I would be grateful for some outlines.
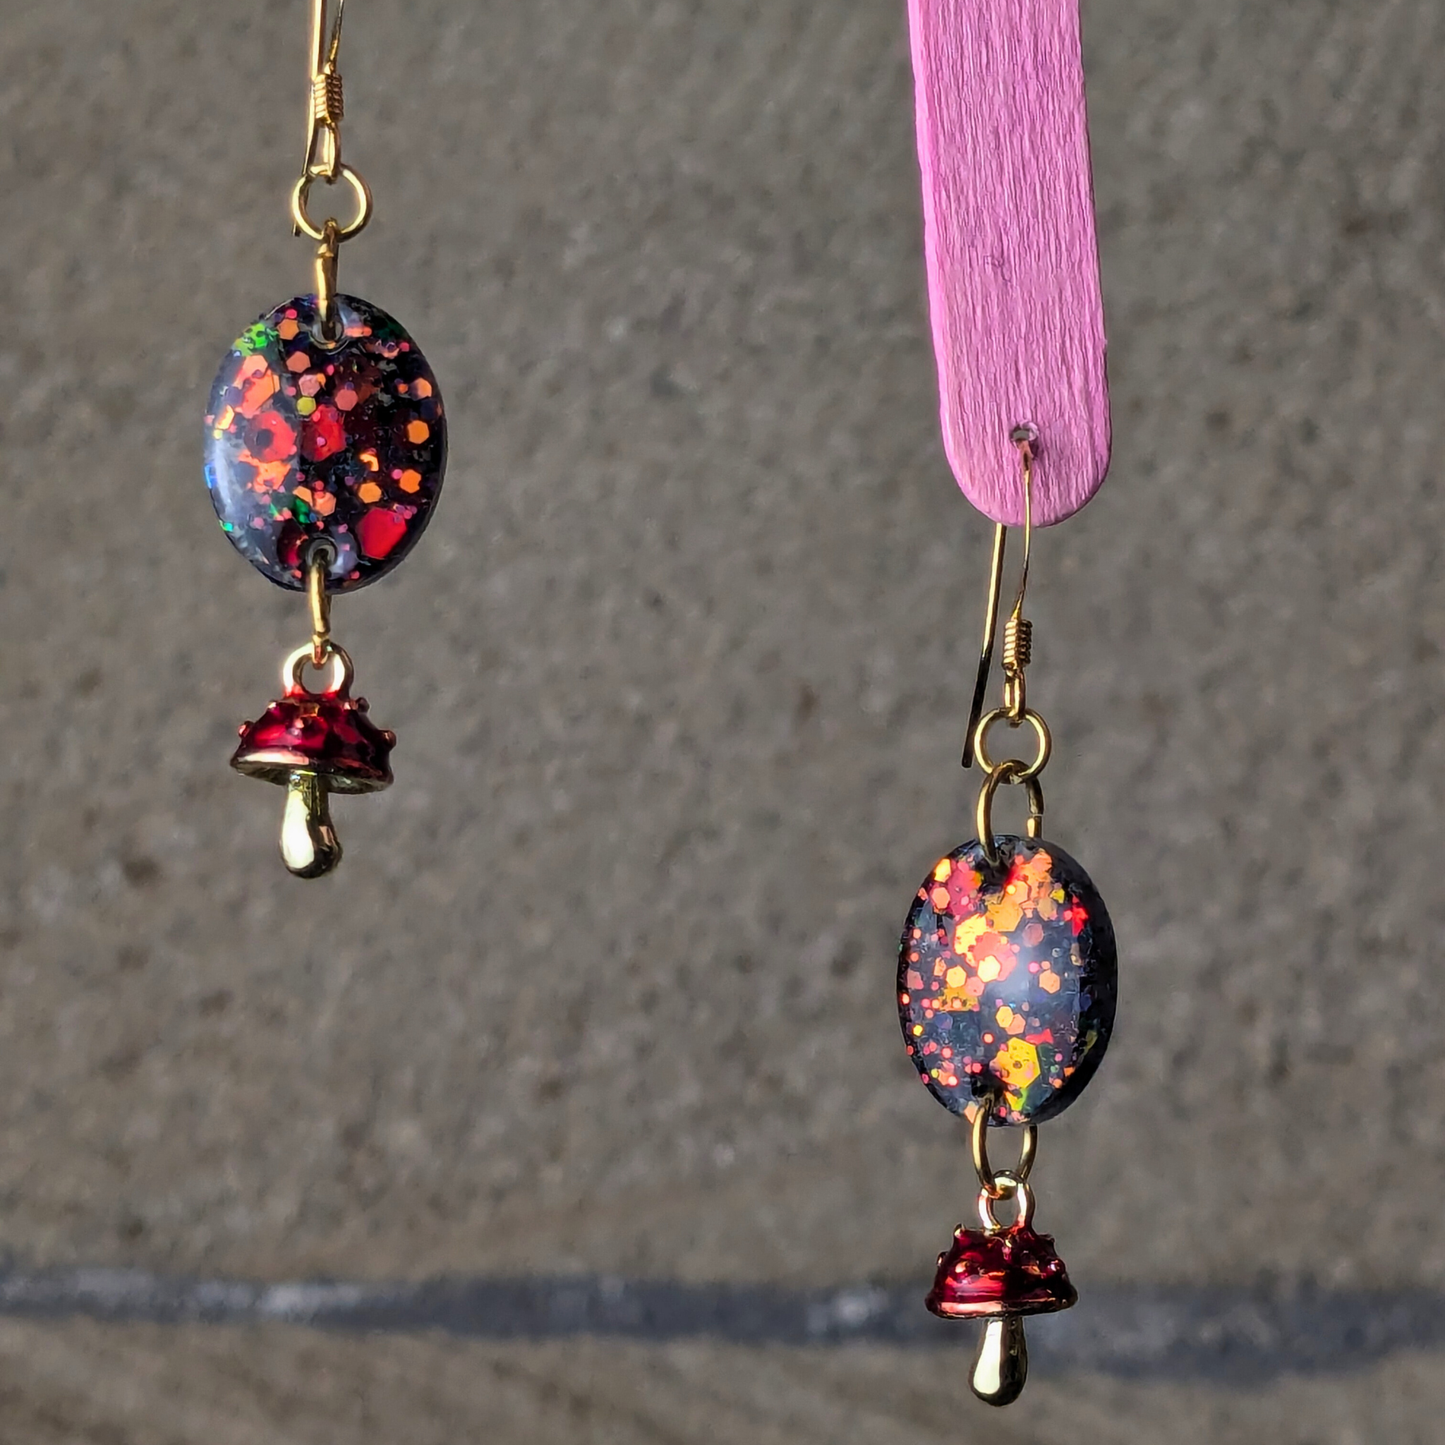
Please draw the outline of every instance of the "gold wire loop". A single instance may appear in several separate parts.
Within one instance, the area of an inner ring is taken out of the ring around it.
[[[1021,1229],[1029,1227],[1034,1209],[1034,1195],[1027,1183],[1009,1171],[1000,1171],[995,1177],[995,1182],[1000,1190],[997,1196],[991,1196],[987,1190],[981,1190],[978,1199],[978,1213],[981,1224],[989,1233],[996,1233],[1005,1227],[1000,1224],[994,1211],[995,1204],[1001,1199],[1011,1199],[1017,1208],[1017,1216],[1008,1229]]]
[[[1020,1183],[1026,1182],[1033,1167],[1037,1150],[1037,1127],[1031,1123],[1024,1126],[1018,1162],[1011,1170],[996,1172],[991,1167],[987,1143],[992,1111],[997,1105],[999,1096],[997,1092],[985,1100],[977,1101],[974,1117],[971,1123],[970,1140],[972,1159],[981,1186],[991,1199],[1004,1198],[1006,1192],[998,1182],[1001,1177],[1011,1178]]]
[[[1025,670],[1031,658],[1032,625],[1022,614],[1031,562],[1033,449],[1038,434],[1030,428],[1015,427],[1011,437],[1019,451],[1022,469],[1023,505],[1023,555],[1016,599],[1006,627],[1003,660],[1005,705],[1012,720],[1019,720],[1027,709],[1025,690]]]
[[[1025,683],[1025,670],[1031,657],[1032,622],[1020,615],[1011,615],[1005,629],[1003,657],[1004,685],[1003,692],[1005,709],[1013,721],[1019,721],[1027,710]]]
[[[1020,763],[1022,770],[1006,781],[1025,782],[1040,775],[1051,755],[1052,743],[1051,734],[1043,718],[1032,710],[1026,710],[1017,718],[1012,717],[1007,708],[995,708],[988,713],[978,722],[973,742],[974,755],[981,767],[992,773],[998,765],[991,758],[987,750],[987,735],[990,728],[1000,721],[1006,721],[1011,728],[1017,728],[1026,722],[1034,729],[1038,745],[1035,759],[1026,765],[1022,759],[1008,759],[1003,761]]]
[[[359,234],[369,222],[373,207],[373,198],[367,183],[353,168],[343,163],[338,168],[337,180],[346,182],[352,189],[357,205],[357,212],[350,221],[343,225],[337,222],[337,242],[344,242]],[[313,221],[307,208],[312,184],[323,177],[307,172],[296,181],[291,198],[291,213],[297,232],[319,242],[325,240],[325,229]]]
[[[996,846],[992,820],[992,807],[998,787],[1005,784],[1021,784],[1026,788],[1029,810],[1026,825],[1026,836],[1033,841],[1041,838],[1044,807],[1042,787],[1037,776],[1024,776],[1022,760],[1004,759],[988,773],[980,789],[976,807],[977,838],[986,860],[996,866],[1000,860]]]
[[[334,348],[345,339],[345,329],[337,311],[336,296],[336,278],[340,236],[337,222],[331,217],[324,225],[322,238],[317,249],[315,265],[318,339],[325,347]]]
[[[320,669],[324,664],[331,649],[330,636],[330,596],[326,589],[327,561],[325,552],[318,545],[313,552],[307,566],[307,594],[312,626],[311,659],[314,667]]]
[[[1004,710],[1016,724],[1028,712],[1025,687],[1025,670],[1031,658],[1032,625],[1022,612],[1029,576],[1032,540],[1032,492],[1033,466],[1039,431],[1030,423],[1013,427],[1009,437],[1019,452],[1023,494],[1023,552],[1017,591],[1005,628],[1002,664],[1004,675]],[[976,758],[977,731],[983,711],[997,632],[1007,529],[1004,523],[996,523],[986,606],[984,632],[961,765],[969,769]]]
[[[354,677],[354,665],[346,650],[334,642],[326,641],[322,665],[314,664],[312,644],[307,643],[293,651],[284,661],[282,667],[283,684],[289,692],[301,692],[313,697],[340,695],[346,697]],[[330,682],[318,693],[307,687],[302,679],[306,665],[323,666],[329,662],[331,669]]]
[[[965,769],[971,768],[974,761],[974,745],[977,726],[982,715],[992,662],[997,626],[998,604],[1005,558],[1007,527],[999,522],[995,528],[986,604],[984,630],[964,746],[962,765]]]

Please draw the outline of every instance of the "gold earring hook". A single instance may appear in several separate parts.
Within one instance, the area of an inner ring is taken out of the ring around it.
[[[314,545],[306,564],[306,587],[312,624],[311,660],[315,668],[320,669],[333,649],[330,639],[330,595],[326,589],[327,573],[331,556],[320,545]]]
[[[1021,424],[1013,429],[1009,437],[1019,451],[1022,471],[1023,505],[1023,554],[1017,594],[1005,629],[1004,669],[1005,675],[1005,703],[1011,719],[1021,719],[1026,709],[1022,677],[1031,655],[1031,623],[1021,615],[1029,576],[1032,535],[1032,476],[1038,432],[1032,424]],[[982,645],[962,759],[964,769],[972,768],[976,754],[975,734],[983,712],[995,644],[1006,547],[1007,526],[997,522],[994,537]]]
[[[328,48],[324,57],[324,65],[317,68],[322,69],[330,68],[334,70],[339,49],[346,0],[337,0],[337,13],[335,23],[332,29]],[[314,41],[317,56],[320,57],[321,32],[325,31],[326,0],[312,0],[316,10],[313,19],[316,30]]]
[[[334,24],[328,26],[329,0],[312,0],[307,139],[303,176],[335,183],[341,172],[340,124],[344,116],[344,90],[337,64],[346,0],[338,0]]]

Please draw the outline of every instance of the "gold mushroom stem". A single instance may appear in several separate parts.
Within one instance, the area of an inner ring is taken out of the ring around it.
[[[323,779],[313,770],[296,770],[289,775],[280,838],[280,850],[285,865],[293,875],[307,879],[317,878],[332,872],[342,860],[342,848],[329,813],[329,794]]]
[[[970,1388],[980,1400],[992,1406],[1006,1406],[1018,1398],[1027,1382],[1028,1356],[1023,1317],[1015,1314],[1008,1314],[986,1321],[970,1376]]]

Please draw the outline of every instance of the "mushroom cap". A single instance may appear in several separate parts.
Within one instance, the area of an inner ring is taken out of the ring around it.
[[[370,720],[365,699],[352,699],[343,692],[318,694],[290,690],[278,701],[272,702],[260,718],[241,727],[239,744],[230,761],[233,768],[247,775],[285,786],[296,771],[311,771],[324,779],[328,791],[356,793],[379,791],[393,783],[388,757],[395,742],[395,733],[380,729]]]
[[[940,1257],[935,1282],[925,1301],[930,1312],[945,1318],[983,1318],[1053,1312],[1071,1307],[1078,1298],[1050,1236],[1037,1234],[1027,1223],[1000,1230],[956,1229],[952,1247]]]

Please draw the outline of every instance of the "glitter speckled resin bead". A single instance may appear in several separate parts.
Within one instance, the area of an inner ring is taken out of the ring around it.
[[[908,0],[929,296],[946,455],[965,497],[996,524],[979,661],[964,739],[962,766],[980,770],[973,840],[940,860],[915,895],[901,941],[896,994],[907,1052],[925,1086],[949,1111],[968,1117],[969,1150],[979,1187],[977,1227],[960,1225],[942,1256],[927,1308],[948,1319],[978,1319],[983,1327],[969,1383],[976,1397],[994,1407],[1015,1401],[1027,1379],[1026,1315],[1068,1308],[1076,1297],[1051,1238],[1032,1229],[1037,1125],[1077,1099],[1099,1066],[1114,1022],[1117,964],[1113,930],[1099,895],[1073,858],[1039,838],[1045,813],[1042,775],[1052,751],[1051,730],[1027,699],[1034,630],[1025,610],[1033,534],[1078,512],[1103,483],[1109,462],[1110,422],[1078,0],[1032,5],[1010,0]],[[1029,838],[995,834],[992,809],[1000,788],[1023,790]],[[993,1125],[1022,1126],[1014,1167],[994,1169],[987,1141]],[[1022,531],[1016,594],[1004,621],[1007,532]],[[996,652],[1001,653],[1002,697],[984,711]],[[988,739],[996,727],[1022,755],[989,754]]]
[[[1005,1124],[1037,1123],[1059,1113],[1078,1096],[1098,1067],[1108,1042],[1115,1013],[1117,966],[1113,929],[1102,901],[1083,868],[1053,843],[1002,835],[996,841],[1000,864],[991,867],[976,840],[940,860],[918,891],[901,939],[898,979],[900,1017],[908,1052],[926,1087],[953,1113],[965,1113],[974,1100],[999,1093],[992,1119]]]
[[[345,335],[340,345],[328,349],[317,340],[315,298],[303,295],[276,307],[244,332],[224,360],[214,383],[206,416],[205,477],[223,530],[241,554],[278,586],[303,589],[306,542],[323,537],[335,547],[325,582],[329,592],[348,591],[375,580],[398,564],[424,531],[442,484],[446,458],[446,422],[436,380],[423,354],[395,319],[363,300],[343,295],[336,300]]]

